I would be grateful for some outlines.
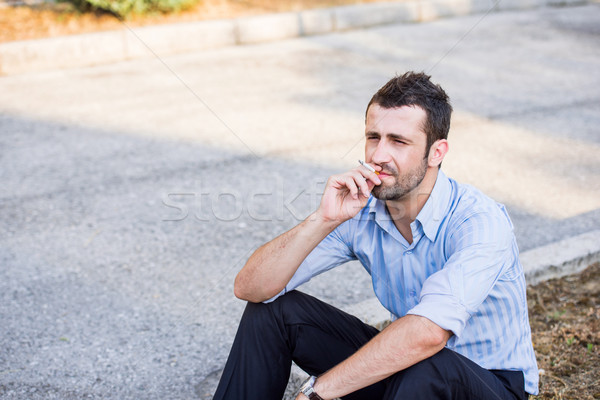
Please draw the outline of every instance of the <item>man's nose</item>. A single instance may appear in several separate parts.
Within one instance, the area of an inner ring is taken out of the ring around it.
[[[371,157],[371,162],[375,163],[376,164],[385,164],[390,162],[391,160],[390,154],[384,141],[383,140],[378,143],[378,144],[376,148]]]

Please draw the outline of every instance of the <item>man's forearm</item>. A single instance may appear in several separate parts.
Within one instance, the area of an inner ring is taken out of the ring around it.
[[[236,277],[234,290],[237,297],[241,299],[253,302],[261,302],[271,298],[281,291],[290,280],[304,259],[325,237],[340,224],[324,221],[318,213],[314,213],[294,228],[277,237],[256,250]]]
[[[437,353],[444,347],[451,334],[424,317],[408,315],[393,323],[346,360],[319,377],[315,386],[316,391],[323,399],[330,399],[343,396],[380,381]]]
[[[382,183],[375,173],[361,167],[342,174],[334,175],[329,178],[319,207],[315,212],[299,225],[256,250],[235,279],[235,295],[239,298],[253,302],[260,302],[270,299],[281,291],[290,280],[304,259],[327,235],[343,222],[353,217],[367,204],[371,189],[377,184]]]

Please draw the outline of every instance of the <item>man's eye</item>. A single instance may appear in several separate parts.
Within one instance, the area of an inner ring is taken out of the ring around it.
[[[395,143],[400,144],[406,144],[404,141],[400,140],[395,140]]]

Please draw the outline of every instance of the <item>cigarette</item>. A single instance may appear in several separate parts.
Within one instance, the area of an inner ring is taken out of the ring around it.
[[[373,172],[378,175],[379,175],[379,172],[378,172],[371,166],[363,161],[359,159],[358,162],[363,166],[372,172]]]

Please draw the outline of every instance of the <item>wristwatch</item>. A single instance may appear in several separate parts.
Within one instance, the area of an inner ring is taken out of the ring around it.
[[[324,400],[315,392],[314,387],[313,387],[315,383],[317,378],[314,376],[310,376],[307,381],[303,384],[300,390],[300,393],[304,394],[310,400]]]

